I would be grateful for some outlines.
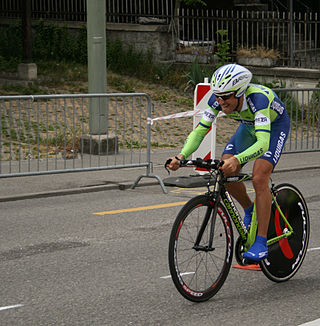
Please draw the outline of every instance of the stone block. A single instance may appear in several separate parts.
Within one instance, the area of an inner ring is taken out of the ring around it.
[[[117,154],[118,152],[118,137],[114,135],[110,134],[111,135],[84,135],[80,137],[79,152],[82,152],[83,154],[102,155],[106,155]]]
[[[187,63],[191,63],[196,60],[201,64],[206,64],[211,63],[213,59],[212,56],[213,55],[201,55],[182,53],[176,53],[175,57],[177,62]]]
[[[18,73],[19,79],[26,80],[37,80],[37,65],[34,63],[22,63],[18,65]]]
[[[242,65],[251,66],[270,67],[274,67],[275,65],[275,59],[271,58],[267,58],[251,57],[244,57],[240,56],[238,57],[237,58],[237,62]]]

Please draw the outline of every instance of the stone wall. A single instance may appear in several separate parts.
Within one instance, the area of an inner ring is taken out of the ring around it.
[[[248,68],[258,80],[262,83],[265,81],[272,82],[276,80],[285,83],[285,88],[314,88],[319,83],[320,77],[320,70],[316,69],[293,68],[287,67],[274,67],[270,68],[266,67],[259,67],[247,66]]]
[[[106,33],[108,39],[113,41],[119,39],[123,44],[126,47],[133,45],[135,49],[140,51],[147,52],[148,49],[152,50],[153,56],[155,61],[161,61],[172,60],[174,55],[175,44],[174,44],[171,32],[169,32],[169,25],[153,25],[131,24],[107,23],[106,28],[107,29]]]
[[[320,80],[320,71],[317,69],[291,68],[287,67],[275,67],[269,68],[253,67],[247,66],[248,68],[258,80],[262,85],[266,82],[273,82],[278,81],[280,85],[284,85],[285,88],[302,89],[311,89],[316,88]],[[313,93],[311,90],[310,92],[302,93],[299,92],[296,94],[298,103],[308,105],[312,99]]]
[[[169,25],[161,24],[136,24],[114,23],[106,23],[106,34],[107,38],[113,41],[119,39],[123,44],[126,47],[133,45],[136,50],[141,50],[145,52],[151,48],[155,61],[165,61],[174,59],[174,52],[176,45],[171,31],[169,31]],[[67,26],[70,32],[75,35],[80,28],[86,27],[86,23],[82,22],[73,22],[45,21],[45,24],[52,24],[63,27]],[[15,19],[1,19],[0,26],[7,26],[11,24],[19,23],[19,21]],[[35,21],[31,22],[35,24]]]

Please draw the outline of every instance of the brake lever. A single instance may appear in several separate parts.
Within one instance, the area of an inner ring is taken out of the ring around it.
[[[218,165],[219,167],[223,166],[224,162],[223,160],[220,160]]]
[[[167,160],[164,165],[164,167],[170,176],[170,171],[167,167],[167,165],[169,165],[171,163],[172,159],[171,158],[167,159]]]
[[[169,165],[171,163],[172,159],[170,158],[168,159],[167,160],[165,164],[165,166],[164,166],[170,176],[170,171],[167,167],[167,165]],[[175,159],[179,161],[180,166],[181,166],[181,162],[182,160],[176,156],[175,155]]]

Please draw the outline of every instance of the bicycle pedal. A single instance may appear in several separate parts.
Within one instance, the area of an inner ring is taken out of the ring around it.
[[[259,263],[259,262],[243,258],[242,262],[244,266],[245,265],[258,265]]]

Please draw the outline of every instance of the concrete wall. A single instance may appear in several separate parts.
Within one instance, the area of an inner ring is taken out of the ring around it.
[[[314,88],[319,83],[320,77],[320,70],[316,69],[293,68],[285,67],[277,67],[267,68],[259,67],[247,66],[250,71],[252,71],[253,75],[261,82],[265,81],[270,82],[277,80],[285,84],[285,88]]]
[[[119,39],[125,47],[130,45],[134,46],[136,50],[141,50],[145,52],[149,49],[151,49],[153,53],[155,61],[165,61],[174,59],[174,52],[176,45],[173,39],[172,33],[169,29],[169,25],[159,24],[135,24],[113,23],[106,23],[106,37],[111,40]],[[66,24],[72,34],[76,34],[79,28],[87,27],[85,22],[73,22],[45,21],[45,24],[53,24],[57,26],[64,27]],[[2,19],[0,23],[0,28],[3,24],[5,26],[20,22],[15,19]],[[31,22],[35,23],[36,21]]]
[[[123,44],[125,46],[133,45],[136,50],[147,52],[148,49],[151,49],[154,57],[154,61],[161,61],[172,60],[173,58],[175,46],[174,42],[172,40],[172,35],[169,31],[169,25],[151,25],[133,24],[129,24],[107,23],[106,27],[107,31],[107,39],[114,41],[114,40],[119,39]]]
[[[320,81],[320,70],[316,69],[291,68],[285,67],[275,67],[271,68],[251,67],[247,66],[248,68],[258,80],[262,84],[265,82],[270,82],[279,81],[280,85],[284,84],[285,88],[304,89],[312,89],[316,87]],[[297,98],[297,102],[300,104],[308,104],[312,98],[313,94],[313,91],[303,92],[299,92],[296,94]]]

